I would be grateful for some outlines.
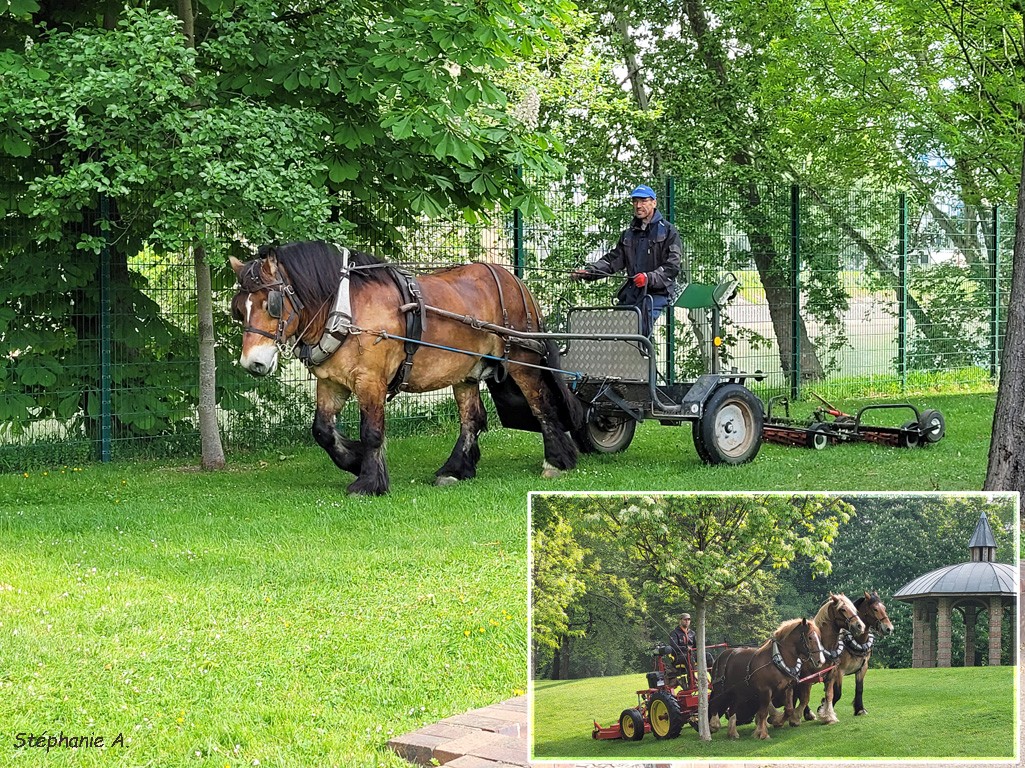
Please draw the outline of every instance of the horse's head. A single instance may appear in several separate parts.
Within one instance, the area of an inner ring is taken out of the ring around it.
[[[820,632],[814,621],[810,621],[806,618],[786,622],[775,631],[774,637],[781,647],[789,649],[791,653],[799,659],[804,659],[815,668],[820,668],[826,665],[826,655]]]
[[[858,598],[855,604],[863,621],[868,628],[881,632],[885,635],[889,635],[895,630],[889,617],[885,606],[876,592],[870,593],[866,591],[863,597]]]
[[[297,332],[302,304],[284,277],[273,250],[268,250],[264,256],[244,263],[231,256],[230,263],[238,278],[239,288],[231,303],[232,317],[244,325],[240,365],[253,375],[264,376],[275,372],[278,360],[278,346]]]
[[[829,603],[833,619],[838,629],[845,629],[854,635],[859,635],[865,631],[866,627],[854,603],[845,594],[834,594],[830,593]]]

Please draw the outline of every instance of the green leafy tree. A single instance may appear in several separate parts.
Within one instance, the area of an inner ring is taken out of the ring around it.
[[[838,497],[768,495],[718,496],[652,495],[594,498],[593,509],[585,518],[601,536],[623,548],[651,580],[671,585],[687,596],[695,608],[699,688],[698,726],[701,740],[709,741],[705,652],[706,609],[709,602],[724,599],[744,587],[761,584],[767,570],[787,569],[799,555],[807,557],[816,573],[829,574],[832,545],[840,525],[849,520],[854,508]]]
[[[97,420],[91,394],[101,389],[90,367],[89,331],[99,326],[100,261],[95,255],[110,249],[114,304],[135,311],[134,327],[159,326],[172,343],[160,344],[146,333],[116,339],[114,359],[154,363],[159,383],[134,377],[131,366],[114,365],[119,397],[134,398],[131,420],[121,425],[131,434],[163,434],[192,419],[191,413],[167,405],[195,403],[195,372],[166,364],[190,356],[193,332],[164,321],[126,265],[148,242],[158,254],[193,252],[196,258],[204,368],[231,371],[232,347],[214,348],[214,327],[227,321],[206,308],[209,292],[231,278],[222,266],[206,286],[204,261],[221,266],[228,253],[273,240],[341,237],[362,225],[387,242],[399,240],[420,218],[453,207],[471,212],[516,205],[533,214],[544,209],[516,171],[539,173],[554,168],[552,141],[517,118],[497,82],[501,70],[517,59],[534,56],[558,37],[558,24],[571,16],[572,6],[560,0],[511,5],[500,1],[455,6],[426,1],[369,7],[350,2],[300,5],[263,1],[184,0],[119,9],[107,2],[66,4],[8,3],[0,36],[0,153],[13,162],[0,163],[0,225],[4,230],[2,329],[11,345],[3,357],[0,420],[16,429],[37,418]],[[245,392],[253,384],[229,379],[219,392]],[[212,376],[202,378],[206,411],[213,407]],[[65,384],[59,401],[50,396],[49,385],[59,377]]]

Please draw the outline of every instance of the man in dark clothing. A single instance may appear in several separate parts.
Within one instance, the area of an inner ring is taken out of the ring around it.
[[[595,280],[625,270],[628,279],[616,295],[620,305],[637,307],[641,311],[643,335],[650,335],[656,321],[668,304],[681,268],[681,240],[676,228],[663,218],[657,207],[656,193],[649,187],[641,184],[631,192],[634,215],[630,228],[624,231],[615,247],[593,263],[574,272],[574,279]]]
[[[687,681],[687,687],[692,687],[694,682],[689,679],[686,660],[689,656],[693,665],[692,653],[696,645],[695,631],[691,628],[691,618],[689,613],[684,613],[680,616],[678,626],[673,629],[670,635],[669,644],[672,650],[673,662],[677,676]]]

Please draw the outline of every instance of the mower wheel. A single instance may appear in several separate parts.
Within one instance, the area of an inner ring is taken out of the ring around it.
[[[909,421],[901,426],[902,431],[898,439],[898,446],[904,448],[912,448],[919,445],[919,435],[917,431],[911,431],[919,429],[919,423],[915,421]]]
[[[696,451],[705,464],[741,464],[753,460],[762,445],[763,410],[761,401],[744,386],[737,384],[726,384],[715,391],[706,403],[704,414],[700,420],[694,423],[694,440]]]
[[[918,424],[921,431],[921,436],[925,443],[935,443],[939,441],[944,437],[945,431],[945,421],[941,411],[934,409],[926,409],[920,414],[920,418]]]
[[[579,449],[585,453],[616,453],[625,450],[631,442],[635,434],[637,422],[627,414],[605,415],[589,411],[585,425],[571,434]]]
[[[828,435],[823,430],[825,424],[817,422],[808,425],[808,447],[812,448],[816,450],[821,450],[827,447],[829,443]]]
[[[670,739],[678,737],[684,724],[684,720],[678,700],[670,693],[661,691],[654,694],[649,701],[647,709],[649,726],[656,739]]]
[[[630,741],[640,741],[644,735],[644,723],[643,718],[639,710],[635,708],[631,708],[623,711],[620,717],[619,722],[621,730],[621,739]]]

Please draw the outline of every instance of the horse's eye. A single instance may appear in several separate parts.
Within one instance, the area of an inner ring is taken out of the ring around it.
[[[237,301],[233,301],[231,307],[231,315],[234,320],[241,323],[244,319],[243,317]]]

